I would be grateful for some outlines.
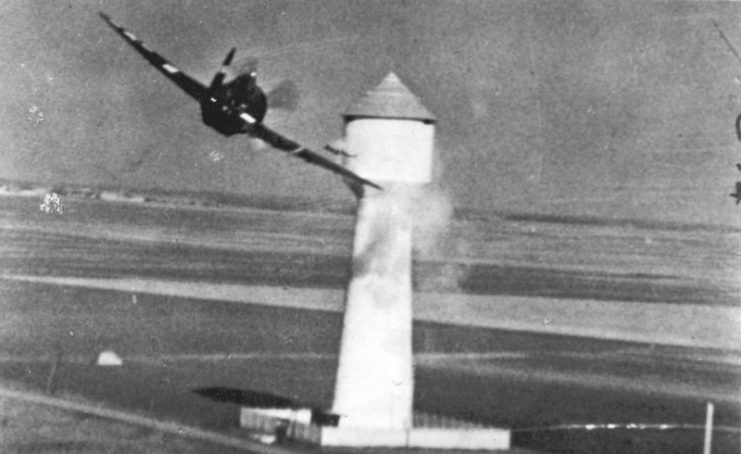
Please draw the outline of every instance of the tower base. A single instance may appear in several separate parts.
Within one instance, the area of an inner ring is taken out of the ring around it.
[[[240,426],[258,434],[255,438],[268,442],[279,442],[289,440],[329,447],[379,447],[474,450],[506,450],[510,448],[510,429],[488,427],[448,418],[415,413],[415,426],[409,429],[386,429],[355,427],[322,426],[309,422],[303,417],[309,409],[297,409],[279,414],[268,411],[264,408],[241,407]]]
[[[355,428],[321,427],[320,446],[347,447],[392,447],[438,449],[495,450],[510,449],[510,431],[506,429],[490,428],[457,428],[415,427],[405,430],[392,430]]]

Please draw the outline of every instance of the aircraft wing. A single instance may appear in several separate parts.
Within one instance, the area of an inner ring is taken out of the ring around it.
[[[109,16],[101,12],[99,13],[102,18],[112,29],[129,43],[133,47],[150,63],[158,70],[182,89],[189,95],[200,102],[206,95],[207,87],[184,73],[159,54],[147,48],[135,35],[113,22]]]
[[[347,178],[360,184],[370,186],[378,189],[382,189],[380,186],[372,182],[357,175],[341,165],[273,131],[260,123],[252,123],[248,120],[244,120],[249,124],[246,131],[250,135],[259,138],[275,148],[295,156],[303,160],[308,163],[322,167]]]

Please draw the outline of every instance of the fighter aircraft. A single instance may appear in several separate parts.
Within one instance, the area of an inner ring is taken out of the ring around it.
[[[730,197],[735,198],[736,202],[736,206],[737,204],[738,206],[741,201],[741,181],[737,181],[735,185],[735,193],[733,193],[729,194]]]
[[[247,70],[225,84],[226,70],[236,53],[236,48],[231,49],[224,60],[222,68],[215,75],[210,85],[206,86],[184,73],[160,55],[146,47],[135,35],[117,24],[107,15],[101,12],[102,19],[160,72],[172,81],[200,104],[203,122],[225,136],[244,134],[260,139],[275,148],[295,156],[309,163],[320,166],[344,177],[355,183],[381,189],[378,185],[357,175],[339,164],[271,130],[262,123],[268,108],[267,97],[256,81],[256,61],[249,61]]]

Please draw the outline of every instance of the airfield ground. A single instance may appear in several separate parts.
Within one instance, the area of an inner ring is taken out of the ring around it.
[[[77,396],[51,397],[20,389],[17,383],[0,383],[0,412],[2,416],[0,434],[0,451],[7,454],[34,453],[98,453],[121,454],[125,453],[180,454],[214,452],[229,454],[246,451],[221,443],[204,440],[195,436],[176,431],[159,430],[151,424],[141,424],[148,419],[134,414],[124,414],[104,409],[98,404],[90,402],[84,403]],[[98,416],[101,412],[111,415],[121,415],[125,421],[112,417]],[[141,422],[136,424],[130,421]]]
[[[57,389],[131,411],[146,411],[153,416],[215,430],[235,430],[237,405],[214,402],[192,393],[193,389],[212,386],[269,391],[324,408],[330,406],[341,317],[335,313],[139,294],[134,304],[129,293],[74,287],[1,281],[5,324],[1,376],[39,390],[46,388],[55,350],[64,352],[54,381]],[[739,428],[741,412],[738,398],[739,360],[728,351],[691,349],[540,334],[415,323],[416,379],[415,406],[418,410],[514,428],[514,445],[541,449],[582,447],[586,440],[610,439],[617,453],[629,443],[631,452],[647,452],[682,441],[680,452],[691,452],[700,445],[705,401],[715,401],[717,426]],[[670,423],[696,425],[690,429],[649,433],[535,430],[565,424],[586,424],[607,422]],[[116,350],[124,359],[124,367],[101,368],[93,363],[101,348]],[[738,447],[738,433],[720,431],[715,439]]]
[[[246,294],[239,301],[118,288],[97,288],[69,278],[179,280],[184,284],[199,282],[211,289],[233,285],[338,291],[347,277],[348,221],[335,217],[168,209],[90,202],[70,203],[63,217],[46,217],[27,201],[3,199],[0,215],[0,270],[5,277],[0,280],[0,378],[37,390],[46,389],[54,356],[62,352],[54,380],[56,389],[115,407],[219,431],[235,430],[236,405],[214,402],[191,392],[195,388],[212,386],[269,391],[324,408],[330,406],[341,321],[340,312],[296,305],[270,306],[257,295]],[[721,342],[689,346],[685,343],[639,342],[551,333],[544,322],[542,332],[430,320],[415,321],[415,409],[513,428],[513,444],[554,452],[643,452],[700,452],[706,401],[716,403],[716,453],[739,452],[741,417],[741,355],[738,349],[727,347],[733,320],[688,318],[685,327],[703,323],[726,331],[711,333]],[[665,325],[677,307],[710,308],[720,314],[737,311],[737,288],[723,272],[739,258],[725,251],[738,238],[709,232],[600,230],[599,235],[571,237],[567,227],[534,234],[528,226],[493,226],[492,232],[511,229],[485,245],[504,258],[536,240],[549,267],[534,268],[521,256],[519,265],[475,265],[464,277],[452,272],[455,291],[528,298],[555,298],[581,302],[585,312],[572,311],[569,323],[586,325],[601,318],[595,307],[640,308],[645,298],[666,309],[667,318],[635,320],[641,330],[654,326],[675,333]],[[660,430],[588,429],[590,423],[678,424],[679,428]],[[125,359],[122,368],[102,368],[92,365],[97,353],[112,348]],[[417,276],[418,289],[432,290],[441,276],[433,269],[429,276]],[[562,243],[582,245],[579,252],[571,256]],[[567,274],[555,268],[557,261],[573,268]],[[496,319],[500,306],[487,315]],[[530,279],[541,283],[532,287],[526,285]]]

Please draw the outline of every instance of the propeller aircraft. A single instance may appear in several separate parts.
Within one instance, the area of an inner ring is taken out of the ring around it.
[[[308,163],[319,166],[338,174],[356,184],[370,186],[381,190],[379,185],[361,177],[341,165],[274,131],[262,124],[268,108],[268,100],[266,94],[257,84],[256,60],[250,60],[243,72],[230,81],[225,81],[228,68],[232,61],[236,52],[236,48],[231,49],[224,60],[222,67],[207,86],[187,75],[159,54],[149,49],[135,35],[114,22],[109,16],[101,12],[100,16],[107,24],[162,74],[169,79],[200,104],[202,120],[207,125],[226,137],[238,134],[245,134],[263,141],[275,148],[297,157]],[[327,149],[336,154],[343,154],[333,149]]]

